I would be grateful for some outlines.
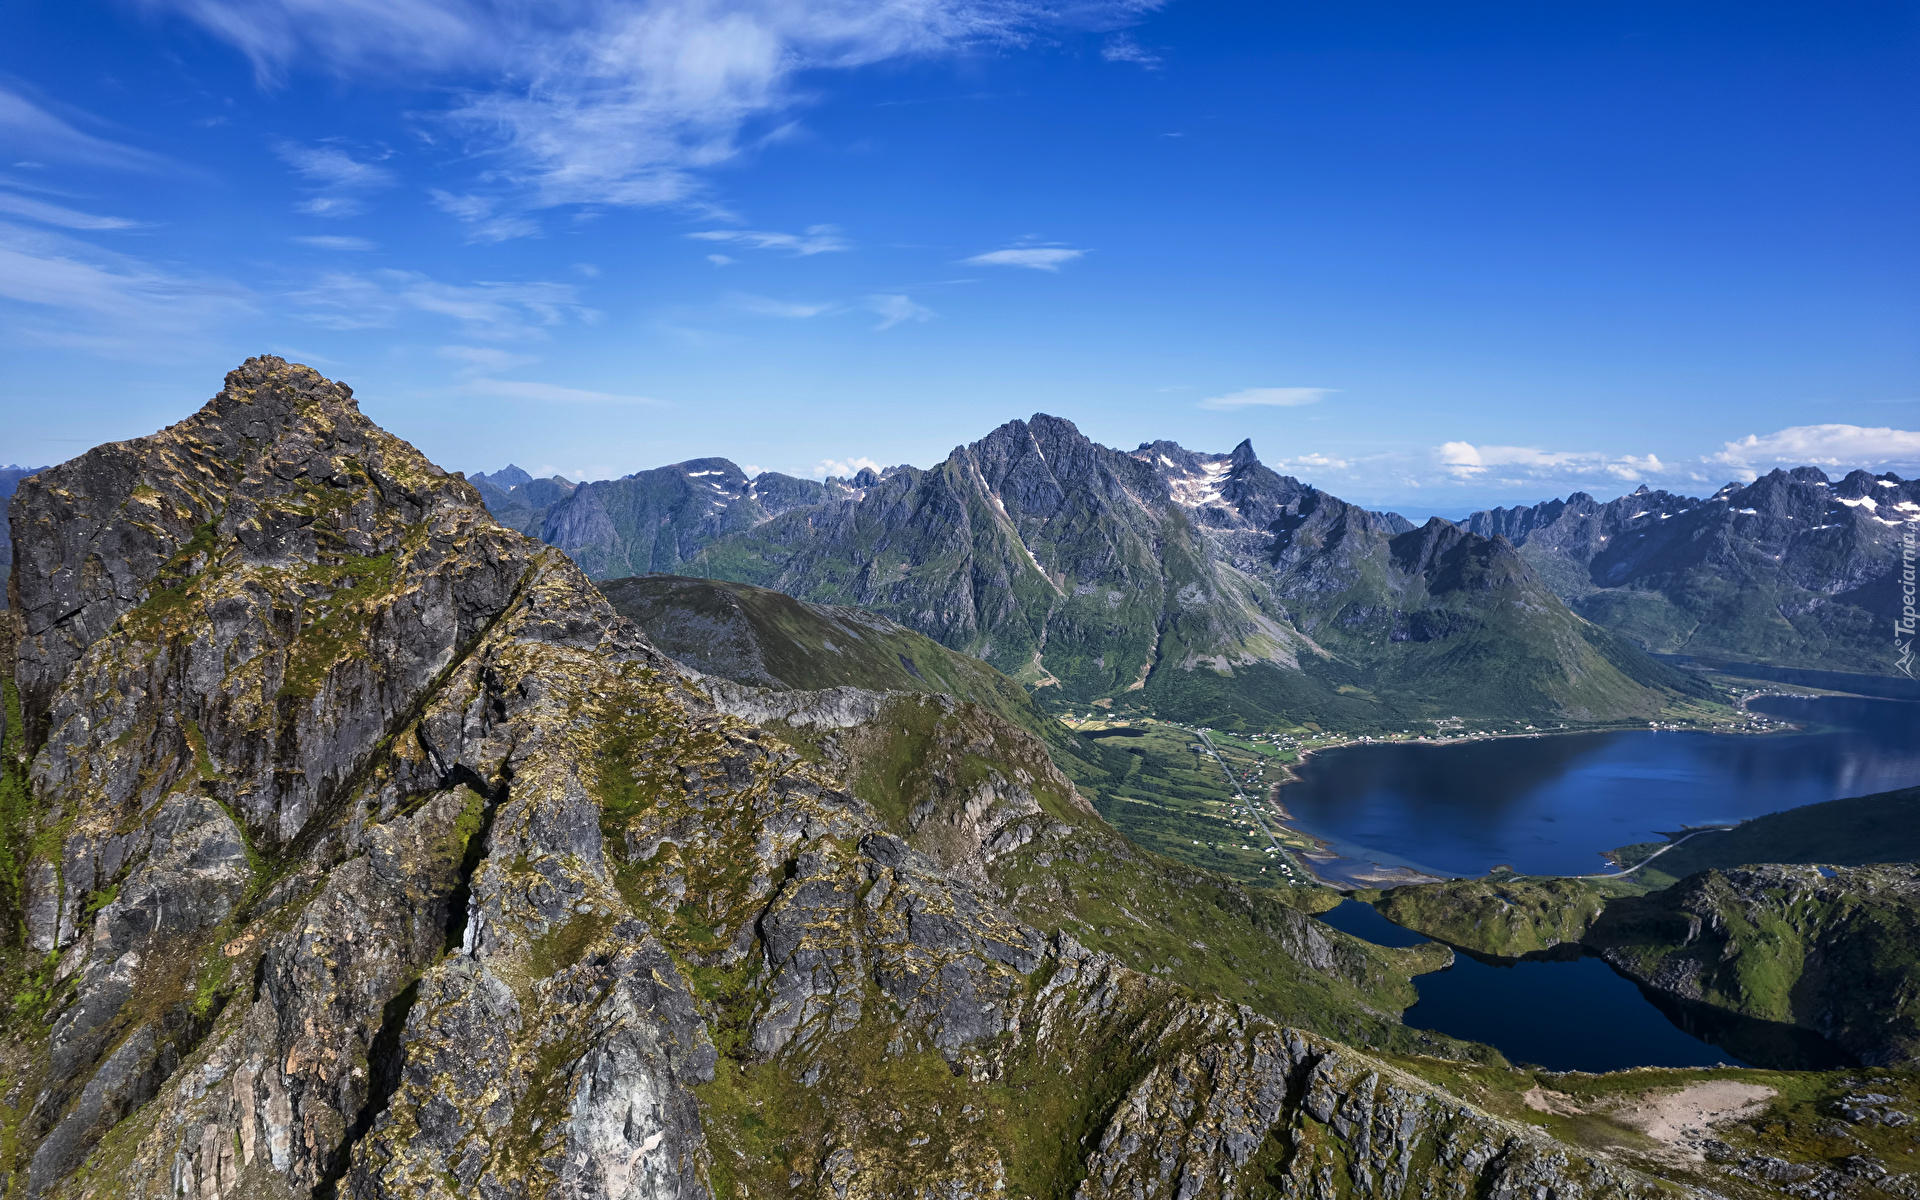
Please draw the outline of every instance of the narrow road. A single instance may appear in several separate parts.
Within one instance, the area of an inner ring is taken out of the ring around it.
[[[1265,823],[1257,807],[1247,801],[1240,780],[1227,765],[1205,731],[1193,730],[1229,781],[1235,798],[1242,810],[1251,816],[1257,826],[1277,852],[1277,859],[1283,866],[1290,881],[1296,883],[1311,882],[1313,878],[1293,857],[1289,848],[1282,844]]]
[[[1706,833],[1725,832],[1734,827],[1710,827],[1695,830],[1655,851],[1645,859],[1631,867],[1615,872],[1561,876],[1561,878],[1584,879],[1619,879],[1638,871],[1668,851],[1685,843],[1693,838]]]

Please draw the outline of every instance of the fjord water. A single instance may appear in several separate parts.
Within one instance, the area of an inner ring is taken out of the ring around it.
[[[1757,1066],[1775,1069],[1816,1069],[1846,1065],[1850,1060],[1819,1035],[1792,1027],[1743,1018],[1697,1005],[1684,1006],[1648,993],[1595,957],[1513,960],[1488,959],[1457,951],[1452,967],[1415,978],[1420,1001],[1404,1013],[1405,1024],[1495,1046],[1513,1062],[1535,1064],[1551,1070],[1601,1072],[1643,1067]],[[1349,899],[1319,918],[1336,928],[1384,946],[1416,945],[1428,939],[1390,922],[1369,905]]]
[[[1745,819],[1807,804],[1920,784],[1920,704],[1890,699],[1773,697],[1753,701],[1750,709],[1802,726],[1803,731],[1760,736],[1668,731],[1627,731],[1499,739],[1443,745],[1397,744],[1348,747],[1312,755],[1279,795],[1298,827],[1349,859],[1410,867],[1443,876],[1478,876],[1503,863],[1525,874],[1579,874],[1609,870],[1601,851],[1658,839],[1685,826]]]

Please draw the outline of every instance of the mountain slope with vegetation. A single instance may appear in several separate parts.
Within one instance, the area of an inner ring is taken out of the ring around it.
[[[1920,481],[1857,470],[1836,481],[1814,466],[1773,471],[1746,485],[1729,484],[1705,500],[1642,489],[1604,504],[1584,493],[1534,506],[1474,513],[1464,525],[1476,533],[1507,538],[1566,602],[1588,618],[1652,650],[1774,665],[1884,674],[1893,672],[1892,623],[1898,613],[1901,530],[1920,525]]]
[[[1585,936],[1585,942],[1621,971],[1665,993],[1759,1019],[1816,1030],[1871,1065],[1920,1063],[1920,866],[1909,863],[1856,867],[1761,865],[1703,871],[1659,892],[1612,900]]]
[[[156,435],[99,448],[27,481],[13,502],[17,604],[10,612],[3,966],[14,998],[0,1041],[0,1169],[33,1196],[1042,1197],[1522,1195],[1647,1200],[1672,1190],[1612,1153],[1558,1141],[1539,1123],[1447,1092],[1467,1064],[1391,1051],[1397,959],[1312,927],[1287,905],[1257,905],[1217,954],[1196,928],[1187,948],[1208,965],[1166,978],[1126,965],[1131,925],[1152,930],[1097,838],[1035,743],[984,710],[913,693],[867,734],[810,720],[819,694],[701,686],[609,606],[568,558],[492,521],[475,490],[366,420],[347,388],[274,357],[247,361],[203,410]],[[1235,1006],[1205,985],[1235,974],[1254,997],[1274,977],[1262,1008]],[[1327,1027],[1384,1040],[1378,1051],[1331,1041]],[[1051,886],[1100,893],[1060,905]]]

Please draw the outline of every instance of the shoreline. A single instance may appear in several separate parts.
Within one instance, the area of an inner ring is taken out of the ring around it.
[[[1258,807],[1260,823],[1273,825],[1267,836],[1279,844],[1278,833],[1307,846],[1280,845],[1298,869],[1317,884],[1339,892],[1489,877],[1493,869],[1476,876],[1455,875],[1408,863],[1393,863],[1339,852],[1328,839],[1301,827],[1282,797],[1282,788],[1304,781],[1304,766],[1315,753],[1356,747],[1397,745],[1449,746],[1501,740],[1603,733],[1694,733],[1756,737],[1792,736],[1806,733],[1811,725],[1762,714],[1751,714],[1768,722],[1759,728],[1746,721],[1717,725],[1664,721],[1596,723],[1575,728],[1529,728],[1521,730],[1397,736],[1339,735],[1312,745],[1266,746],[1294,757],[1292,762],[1273,762],[1279,756],[1262,753],[1263,747],[1248,747],[1261,760],[1279,766],[1278,779],[1262,780],[1264,795],[1258,798],[1242,797],[1242,802]],[[1163,725],[1202,737],[1203,727],[1144,713],[1130,716],[1111,714],[1080,722],[1056,717],[1076,733],[1141,724]],[[1713,828],[1686,831],[1631,867],[1544,877],[1601,880],[1630,878],[1667,850]],[[1731,710],[1747,717],[1751,700],[1772,698],[1815,700],[1849,694],[1821,692],[1817,689],[1760,688],[1731,699]],[[1244,741],[1249,735],[1208,729],[1204,731]],[[1610,851],[1603,848],[1595,852],[1604,858]],[[1222,762],[1232,780],[1238,777]]]
[[[1650,729],[1618,723],[1577,729],[1536,730],[1514,733],[1467,734],[1444,738],[1409,737],[1376,739],[1366,738],[1293,749],[1295,762],[1280,764],[1284,777],[1267,785],[1265,803],[1278,827],[1321,848],[1321,853],[1295,852],[1303,867],[1322,885],[1344,892],[1356,890],[1348,880],[1329,878],[1318,868],[1336,862],[1357,863],[1364,869],[1345,872],[1349,879],[1370,888],[1444,882],[1470,877],[1438,874],[1337,853],[1326,839],[1292,824],[1294,817],[1280,797],[1282,787],[1304,781],[1298,770],[1312,755],[1325,751],[1363,746],[1408,745],[1443,746],[1477,742],[1605,732],[1688,732],[1758,737],[1791,735],[1805,732],[1805,725],[1782,723],[1769,729],[1705,729],[1658,725]],[[1613,872],[1543,877],[1548,878],[1601,879],[1627,878],[1667,851],[1701,833],[1718,832],[1730,827],[1708,827],[1687,832],[1629,868]],[[1765,692],[1738,699],[1737,708],[1744,713],[1747,700],[1775,696],[1806,699],[1823,698],[1788,692]],[[1471,878],[1487,878],[1492,870]],[[1608,850],[1595,851],[1604,857]]]

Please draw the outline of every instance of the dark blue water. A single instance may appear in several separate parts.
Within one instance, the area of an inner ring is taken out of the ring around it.
[[[1313,755],[1280,794],[1298,827],[1350,859],[1409,867],[1438,875],[1475,877],[1505,863],[1523,873],[1575,874],[1609,869],[1600,852],[1632,843],[1659,840],[1682,826],[1740,820],[1816,802],[1920,784],[1920,704],[1890,700],[1774,697],[1754,702],[1753,709],[1809,726],[1806,732],[1761,736],[1639,731],[1502,739],[1451,745],[1367,745]]]
[[[1407,1025],[1495,1046],[1511,1061],[1559,1070],[1600,1072],[1640,1067],[1762,1066],[1777,1069],[1813,1069],[1845,1065],[1850,1061],[1817,1034],[1678,1003],[1651,995],[1597,958],[1492,960],[1457,950],[1453,967],[1414,979],[1421,1000],[1402,1017]],[[1380,945],[1409,946],[1428,940],[1390,922],[1369,905],[1349,899],[1320,918],[1328,924]]]

